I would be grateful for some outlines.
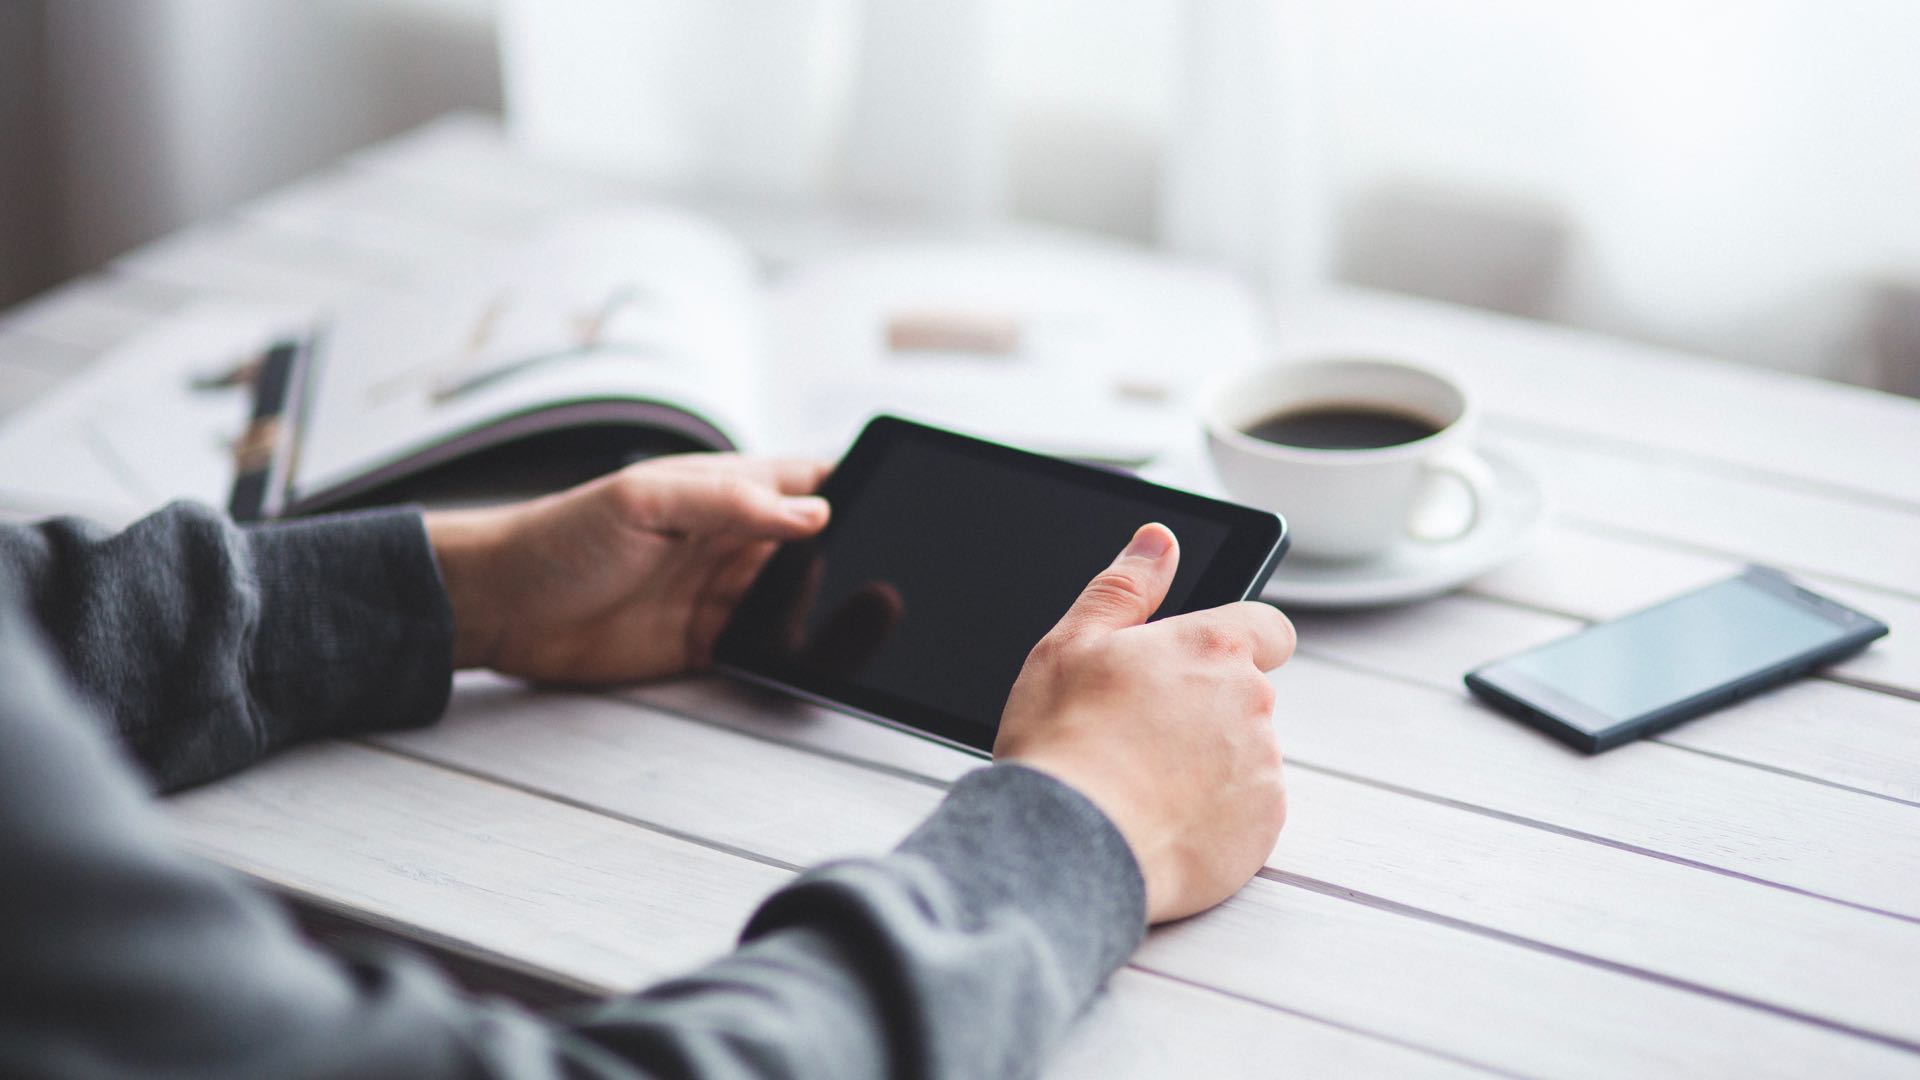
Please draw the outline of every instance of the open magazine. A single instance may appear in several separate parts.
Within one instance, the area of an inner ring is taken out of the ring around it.
[[[613,207],[558,221],[488,261],[442,267],[401,290],[342,301],[317,327],[288,313],[196,304],[118,347],[83,376],[0,424],[0,483],[35,506],[141,509],[178,496],[229,502],[238,517],[281,516],[401,500],[486,500],[550,490],[648,454],[709,447],[835,459],[873,413],[890,412],[1041,451],[1122,465],[1142,465],[1192,432],[1191,396],[1212,371],[1258,363],[1267,337],[1256,302],[1234,277],[1132,248],[1066,237],[849,247],[768,269],[739,237],[702,218],[666,208]],[[267,363],[238,364],[290,330],[296,341],[269,351]]]
[[[398,294],[364,296],[345,307],[308,341],[281,354],[289,383],[279,408],[267,410],[272,458],[251,463],[273,475],[261,514],[295,514],[363,500],[402,480],[509,444],[550,456],[560,447],[594,446],[601,456],[665,449],[726,449],[756,441],[759,384],[753,373],[762,349],[760,284],[752,258],[726,234],[696,218],[666,211],[602,213],[559,224],[495,265],[453,269],[430,284]],[[259,392],[281,394],[269,381]]]
[[[833,456],[875,411],[898,412],[1052,453],[1140,465],[1176,438],[1194,385],[1210,371],[1257,361],[1263,336],[1252,296],[1230,276],[1118,247],[977,243],[870,248],[805,262],[770,280],[743,243],[703,218],[664,208],[627,208],[563,220],[494,265],[455,270],[430,286],[349,304],[300,351],[274,434],[263,514],[295,514],[378,499],[398,481],[510,445],[521,459],[586,454],[586,474],[637,456],[678,449],[740,449]]]

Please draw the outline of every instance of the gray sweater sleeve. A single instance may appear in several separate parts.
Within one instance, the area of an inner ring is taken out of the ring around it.
[[[443,711],[450,688],[452,618],[418,512],[388,511],[240,529],[204,506],[176,503],[115,535],[76,518],[0,529],[0,575],[18,583],[34,618],[87,702],[162,790],[176,789],[233,771],[281,746],[309,738],[429,723]]]
[[[1020,766],[995,766],[962,780],[936,812],[892,855],[816,868],[770,898],[749,923],[739,951],[689,975],[579,1013],[541,1018],[504,1002],[467,998],[422,961],[397,951],[327,954],[304,943],[272,901],[172,845],[119,752],[82,716],[103,708],[139,758],[170,784],[212,776],[293,739],[429,720],[445,696],[448,617],[417,515],[374,515],[245,535],[203,512],[175,507],[114,538],[72,523],[1,532],[0,591],[0,867],[0,1075],[552,1077],[723,1076],[1018,1076],[1036,1071],[1046,1049],[1144,933],[1144,889],[1126,844],[1096,808],[1065,785]],[[145,535],[167,558],[97,550]]]

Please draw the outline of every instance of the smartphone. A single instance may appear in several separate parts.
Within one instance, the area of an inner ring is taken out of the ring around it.
[[[1737,576],[1476,669],[1464,677],[1469,690],[1497,708],[1588,753],[1596,753],[1667,728],[1856,653],[1889,631],[1881,621],[1800,587],[1781,572],[1753,566]]]
[[[1287,547],[1286,523],[1278,515],[1153,484],[1129,475],[1052,458],[891,417],[870,422],[820,490],[832,505],[832,519],[820,535],[778,548],[737,606],[714,649],[720,670],[976,753],[989,753],[1006,698],[1030,650],[1141,525],[1155,520],[1171,528],[1180,542],[1180,564],[1156,618],[1255,597]]]

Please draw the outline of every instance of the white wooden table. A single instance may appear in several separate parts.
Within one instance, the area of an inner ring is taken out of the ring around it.
[[[1341,293],[1283,312],[1283,338],[1415,349],[1465,370],[1490,408],[1490,436],[1523,453],[1548,480],[1558,510],[1533,555],[1450,596],[1409,607],[1347,615],[1298,614],[1300,655],[1276,676],[1293,815],[1265,871],[1221,909],[1155,933],[1049,1066],[1053,1076],[1552,1075],[1920,1076],[1920,403],[1400,298]],[[310,747],[171,803],[190,844],[294,898],[323,932],[355,924],[421,941],[477,983],[544,1001],[630,989],[722,952],[753,905],[800,867],[828,856],[885,850],[975,761],[858,720],[698,678],[604,695],[536,693],[488,679],[463,680],[448,719],[429,731]],[[514,160],[488,121],[456,117],[366,153],[223,218],[158,242],[0,319],[0,410],[16,408],[169,311],[210,296],[317,305],[355,285],[408,275],[422,252],[488,244],[619,185]],[[1746,560],[1778,565],[1890,622],[1893,636],[1830,672],[1596,759],[1582,756],[1476,706],[1458,680],[1471,666],[1729,573]],[[769,223],[758,232],[764,247],[819,245],[852,233]]]

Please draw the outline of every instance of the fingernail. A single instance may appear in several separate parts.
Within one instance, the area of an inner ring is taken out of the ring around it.
[[[1166,555],[1171,548],[1172,536],[1164,527],[1143,526],[1134,535],[1126,549],[1122,552],[1122,557],[1140,558],[1156,561]]]
[[[826,499],[818,496],[794,496],[782,498],[783,513],[790,519],[799,523],[811,525],[822,519],[827,511]]]

